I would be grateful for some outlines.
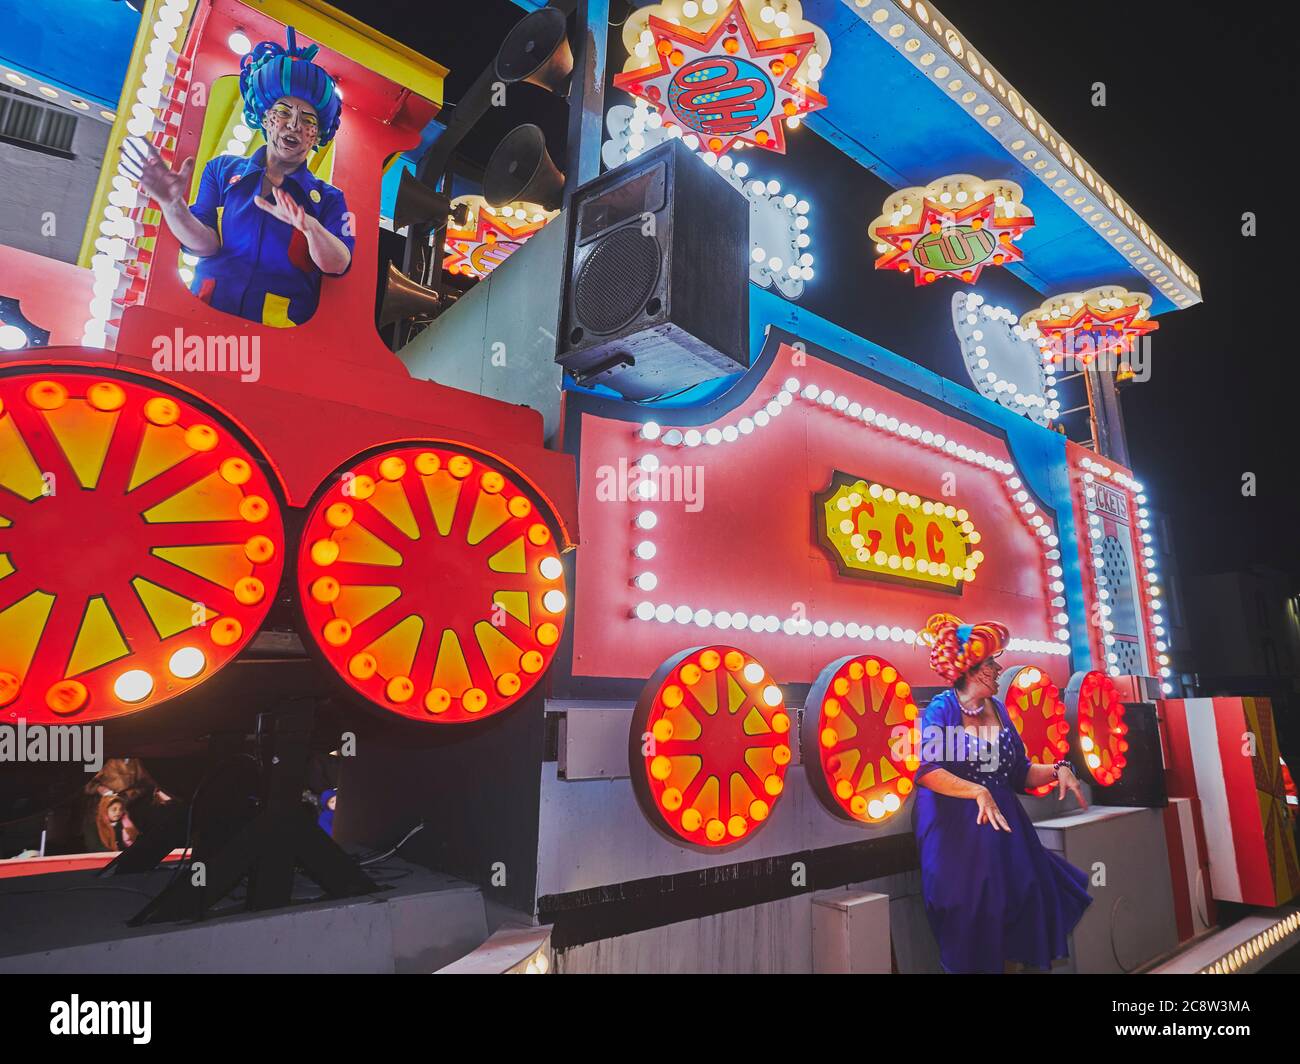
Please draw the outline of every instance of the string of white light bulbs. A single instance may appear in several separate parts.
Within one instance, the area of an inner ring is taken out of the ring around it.
[[[1142,593],[1140,597],[1140,613],[1148,654],[1157,664],[1163,694],[1172,694],[1173,687],[1169,680],[1172,674],[1162,610],[1163,601],[1155,557],[1155,539],[1151,530],[1151,518],[1142,484],[1123,472],[1085,455],[1078,463],[1086,499],[1090,502],[1096,498],[1095,483],[1108,481],[1125,491],[1138,518],[1139,538],[1142,544]],[[1092,567],[1091,589],[1101,617],[1101,650],[1107,660],[1107,671],[1112,675],[1119,675],[1118,656],[1111,648],[1115,645],[1109,591],[1103,586],[1102,573],[1106,563],[1103,555],[1101,517],[1090,511],[1088,518]]]
[[[81,343],[85,346],[103,348],[115,344],[121,312],[142,298],[153,255],[142,253],[140,242],[157,234],[159,222],[143,220],[144,211],[150,210],[150,201],[124,162],[119,162],[103,209],[91,264],[94,281]],[[138,82],[124,86],[120,111],[130,106],[125,133],[144,138],[164,154],[174,150],[190,79],[174,46],[192,0],[164,0],[151,27],[151,42]]]
[[[837,394],[831,390],[790,378],[774,396],[734,422],[705,429],[664,428],[654,421],[643,423],[635,434],[643,442],[675,449],[732,444],[768,426],[798,399],[818,409],[849,418],[860,427],[912,440],[961,461],[999,474],[1002,490],[1027,528],[1039,539],[1045,565],[1045,596],[1048,602],[1048,620],[1057,640],[1011,639],[1008,649],[1065,656],[1071,653],[1059,540],[1050,523],[1031,500],[1012,463]],[[723,631],[744,629],[748,631],[914,644],[918,635],[914,629],[873,623],[860,619],[818,620],[660,602],[642,599],[629,612],[636,620],[689,625]],[[633,517],[634,528],[648,533],[658,525],[658,514],[648,507],[658,498],[658,485],[653,475],[640,478],[629,494],[629,502],[642,508]],[[649,538],[640,540],[632,550],[633,568],[630,585],[646,594],[658,587],[658,577],[652,570],[637,564],[652,560],[658,553],[657,545]],[[661,466],[658,456],[649,452],[636,460],[640,472],[651,475]],[[973,581],[975,572],[967,570],[962,578]]]

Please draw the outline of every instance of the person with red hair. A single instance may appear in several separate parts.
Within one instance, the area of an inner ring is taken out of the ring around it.
[[[949,614],[935,614],[928,621],[920,640],[931,648],[930,667],[952,685],[928,704],[923,721],[914,826],[921,858],[922,890],[926,913],[939,945],[943,969],[949,973],[1003,972],[1015,965],[1042,969],[1068,954],[1068,936],[1092,900],[1087,891],[1088,875],[1042,847],[1030,819],[1016,798],[1017,793],[1054,783],[1060,800],[1070,791],[1084,808],[1088,807],[1077,779],[1065,761],[1052,766],[1033,764],[997,693],[1001,668],[996,659],[1008,645],[1009,631],[996,621],[970,625]]]

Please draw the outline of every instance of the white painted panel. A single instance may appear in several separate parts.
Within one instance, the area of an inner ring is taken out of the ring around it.
[[[866,827],[842,821],[825,810],[813,794],[800,766],[787,771],[784,791],[764,826],[744,845],[719,853],[700,853],[676,844],[657,832],[643,816],[628,779],[560,781],[555,763],[542,764],[537,895],[559,894],[608,884],[710,868],[802,851],[859,842],[864,839],[911,832],[911,802],[882,826]]]
[[[812,936],[813,972],[819,974],[889,974],[891,970],[890,941],[890,900],[887,894],[872,892],[841,891],[820,892],[815,895],[812,912]]]
[[[1233,842],[1226,785],[1220,760],[1213,699],[1184,699],[1189,740],[1207,844],[1213,896],[1219,900],[1241,902],[1242,895],[1235,848]]]
[[[1052,972],[1117,973],[1129,971],[1177,947],[1177,931],[1173,912],[1172,883],[1168,861],[1159,856],[1166,853],[1163,810],[1123,807],[1095,809],[1035,825],[1044,844],[1091,877],[1087,890],[1094,900],[1070,936],[1070,960],[1053,968]]]

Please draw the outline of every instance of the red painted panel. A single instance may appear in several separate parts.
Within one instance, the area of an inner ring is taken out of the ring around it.
[[[150,308],[178,316],[187,331],[260,334],[265,344],[279,334],[282,361],[291,361],[301,372],[324,357],[364,365],[370,372],[406,376],[400,360],[382,344],[372,325],[378,257],[378,219],[383,166],[390,157],[418,145],[421,131],[437,113],[437,106],[338,52],[322,47],[314,60],[336,79],[345,99],[340,127],[333,143],[334,159],[331,183],[343,191],[356,222],[356,241],[351,269],[342,278],[323,278],[319,309],[308,322],[288,330],[265,327],[214,310],[189,292],[178,273],[179,242],[166,225],[159,228],[145,298]],[[284,41],[285,27],[252,7],[229,0],[219,0],[200,14],[185,43],[193,55],[189,83],[210,86],[219,79],[238,73],[238,64],[226,41],[238,29],[252,41]],[[162,151],[175,167],[198,151],[207,108],[191,104],[184,107],[174,152]],[[159,323],[139,320],[140,308],[126,308],[118,349],[130,352],[149,351]]]
[[[86,309],[92,296],[93,276],[90,270],[72,264],[0,244],[0,295],[18,299],[22,314],[34,325],[50,333],[49,346],[80,343],[86,319]],[[15,356],[6,352],[6,361]]]
[[[1187,797],[1196,800],[1199,808],[1199,800],[1184,701],[1180,699],[1169,699],[1158,702],[1158,719],[1167,756],[1165,760],[1167,793],[1171,797]]]
[[[405,440],[457,441],[500,459],[547,499],[557,514],[564,548],[576,542],[576,500],[573,459],[542,448],[542,418],[536,411],[425,381],[413,381],[403,363],[381,341],[373,325],[382,167],[390,157],[419,143],[420,132],[438,110],[433,102],[325,47],[315,59],[336,77],[345,95],[344,115],[335,141],[332,183],[342,189],[357,220],[353,267],[343,278],[324,278],[319,308],[309,322],[289,329],[271,328],[214,310],[187,291],[178,273],[179,242],[165,225],[159,230],[143,304],[125,308],[114,353],[88,350],[49,353],[43,360],[109,361],[125,369],[156,375],[221,407],[256,440],[276,468],[291,505],[303,506],[325,478],[364,450]],[[194,64],[189,83],[207,85],[238,70],[226,40],[236,28],[253,40],[283,40],[284,27],[255,8],[220,0],[201,9],[186,43]],[[210,346],[214,336],[258,353],[255,381],[231,371],[176,370],[160,358],[197,339]],[[184,107],[173,163],[197,153],[206,109]],[[86,301],[77,300],[79,339]]]
[[[39,364],[100,363],[151,376],[182,388],[214,404],[240,426],[265,453],[278,474],[291,506],[302,506],[329,475],[359,453],[379,445],[406,440],[455,440],[499,458],[549,501],[557,516],[567,548],[576,542],[576,490],[573,457],[543,448],[541,416],[536,411],[422,380],[367,377],[354,366],[324,359],[311,368],[292,358],[300,349],[286,344],[282,334],[279,347],[263,347],[262,376],[258,381],[242,382],[236,374],[215,372],[155,374],[147,358],[88,348],[43,349]],[[175,319],[157,315],[153,319],[167,329]],[[143,322],[153,312],[141,308],[136,319]],[[281,362],[271,354],[283,351],[290,357]]]
[[[1175,918],[1179,941],[1184,943],[1194,935],[1194,928],[1189,887],[1188,865],[1195,865],[1196,853],[1188,854],[1184,848],[1184,841],[1178,806],[1170,803],[1163,810],[1165,834],[1170,866]]]
[[[98,853],[58,855],[0,860],[0,879],[14,878],[104,868],[120,855],[114,852]],[[182,849],[175,849],[162,859],[166,864],[177,861],[187,852]]]
[[[769,423],[731,441],[688,447],[638,439],[639,426],[584,412],[580,463],[582,540],[576,582],[573,673],[578,676],[646,677],[670,654],[719,632],[689,624],[645,622],[630,615],[639,602],[817,621],[851,622],[919,630],[934,611],[951,611],[968,620],[997,619],[1009,625],[1013,637],[1055,642],[1041,539],[1025,526],[1003,483],[1013,474],[999,474],[797,395]],[[826,488],[836,470],[969,510],[986,558],[960,595],[929,587],[841,576],[815,541],[812,495]],[[811,354],[798,353],[801,365],[792,364],[793,349],[784,345],[753,393],[711,427],[732,425],[764,408],[790,377],[819,387],[1008,462],[1012,457],[1001,438]],[[728,638],[765,662],[778,682],[810,682],[828,660],[864,649],[884,654],[920,683],[928,675],[928,653],[918,646],[885,640],[733,630]],[[695,488],[646,506],[629,493],[629,468],[647,453],[660,459],[660,484]],[[1007,661],[1063,671],[1063,656],[1012,650]],[[648,533],[632,525],[639,510],[654,510],[659,523]],[[629,583],[637,573],[649,571],[659,579],[655,589],[643,592]],[[631,553],[640,541],[654,542],[656,555],[645,562]]]

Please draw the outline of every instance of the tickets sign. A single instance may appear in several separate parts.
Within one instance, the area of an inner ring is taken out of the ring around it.
[[[842,575],[887,580],[957,591],[973,579],[985,555],[975,546],[981,541],[967,511],[950,501],[927,499],[910,492],[836,471],[828,488],[814,496],[818,543],[836,565]]]

